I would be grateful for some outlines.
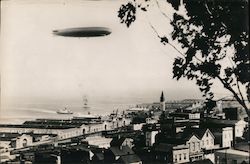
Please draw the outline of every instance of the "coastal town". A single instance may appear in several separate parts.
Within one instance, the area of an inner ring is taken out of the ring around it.
[[[0,124],[0,163],[13,164],[43,163],[66,164],[75,164],[79,163],[94,164],[98,164],[102,163],[107,164],[122,163],[126,164],[175,163],[217,163],[234,163],[245,164],[249,163],[249,138],[248,115],[233,98],[226,98],[218,100],[213,107],[208,108],[204,100],[192,99],[187,99],[179,101],[167,101],[163,92],[159,96],[159,101],[152,103],[138,104],[124,111],[113,111],[110,115],[102,116],[89,115],[76,117],[69,119],[49,119],[43,118],[25,122],[21,124]]]

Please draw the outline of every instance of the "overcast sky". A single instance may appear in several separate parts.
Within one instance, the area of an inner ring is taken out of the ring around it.
[[[53,3],[44,0],[31,2],[26,0],[21,1],[10,1],[2,1],[1,16],[1,73],[2,101],[7,98],[19,97],[28,99],[37,98],[55,98],[72,99],[81,97],[83,95],[102,98],[109,97],[130,97],[145,98],[153,100],[160,95],[161,90],[164,90],[167,99],[199,98],[200,94],[195,82],[185,80],[177,81],[172,79],[172,66],[173,60],[178,54],[175,50],[170,47],[161,45],[155,34],[149,26],[148,21],[164,30],[171,32],[171,27],[167,21],[161,23],[162,18],[159,12],[152,8],[148,16],[140,16],[136,22],[130,28],[126,28],[124,24],[120,24],[117,14],[118,9],[122,2],[109,0],[105,1],[59,1],[53,1]],[[113,32],[109,35],[104,37],[88,38],[70,38],[52,35],[52,31],[56,29],[62,29],[72,27],[87,27],[90,26],[109,27]],[[169,16],[171,16],[171,10],[169,10]]]

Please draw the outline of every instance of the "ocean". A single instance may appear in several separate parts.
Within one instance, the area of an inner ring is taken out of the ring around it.
[[[0,122],[2,124],[6,123],[11,124],[18,124],[22,123],[27,120],[34,120],[39,118],[60,119],[69,119],[75,116],[81,116],[90,114],[91,115],[95,115],[102,116],[107,115],[117,110],[121,112],[134,106],[136,104],[134,103],[109,102],[91,102],[88,104],[88,108],[84,108],[83,104],[81,103],[73,103],[73,102],[66,105],[64,105],[57,103],[29,103],[9,104],[5,106],[5,107],[1,109]],[[73,112],[73,114],[58,114],[57,111],[65,108],[65,107]]]

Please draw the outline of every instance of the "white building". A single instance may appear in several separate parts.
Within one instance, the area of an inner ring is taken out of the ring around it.
[[[203,158],[203,153],[201,149],[201,140],[197,137],[199,136],[193,135],[192,134],[186,142],[186,144],[189,148],[189,157],[191,162],[194,161],[198,160],[202,160]]]
[[[214,147],[214,140],[215,138],[211,131],[208,129],[207,128],[203,135],[201,139],[201,148],[206,149],[206,150],[213,149]]]
[[[145,137],[146,135],[146,146],[153,146],[154,142],[155,144],[155,139],[156,135],[160,132],[156,131],[147,131]]]
[[[30,146],[33,144],[33,137],[29,135],[23,134],[22,135],[18,137],[11,140],[11,144],[13,148],[17,149],[25,147]]]
[[[174,146],[173,149],[173,163],[185,163],[189,162],[189,147],[186,145],[177,145],[179,146]]]
[[[190,119],[193,120],[191,119],[199,120],[200,118],[200,113],[189,113],[189,119]]]
[[[227,128],[223,128],[222,131],[222,147],[232,147],[233,141],[233,128],[231,127],[225,127]]]
[[[242,137],[244,132],[244,130],[248,125],[248,123],[247,122],[243,120],[239,120],[239,121],[235,123],[235,137]]]
[[[83,140],[86,141],[87,141],[89,145],[94,145],[100,148],[106,148],[106,149],[110,147],[110,143],[112,139],[113,138],[107,138],[99,136],[94,136],[92,137],[88,137],[85,139]]]

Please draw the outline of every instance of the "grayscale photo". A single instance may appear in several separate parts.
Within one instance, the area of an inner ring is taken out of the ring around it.
[[[0,43],[0,164],[7,164],[180,164],[184,163],[205,164],[248,164],[250,157],[249,122],[250,106],[250,71],[249,40],[249,0],[1,0]]]

